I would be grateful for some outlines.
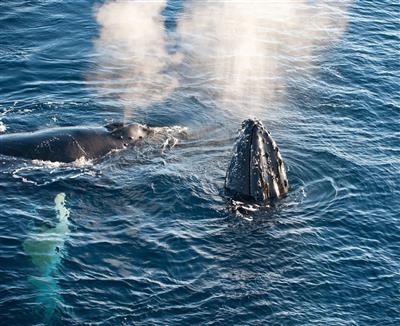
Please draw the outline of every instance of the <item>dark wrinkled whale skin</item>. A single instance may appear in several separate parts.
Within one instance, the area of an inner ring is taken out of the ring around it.
[[[234,153],[228,168],[225,181],[225,188],[227,193],[231,198],[248,202],[260,204],[266,204],[272,199],[281,197],[288,192],[289,186],[286,171],[283,160],[278,147],[272,138],[270,132],[266,130],[261,121],[249,119],[244,121],[234,149]]]
[[[129,145],[137,142],[146,137],[152,133],[151,129],[139,124],[134,124],[124,125],[120,123],[113,123],[108,125],[100,127],[83,126],[71,127],[61,127],[32,132],[17,133],[0,135],[0,154],[3,155],[25,158],[27,159],[69,163],[81,158],[92,160],[101,158],[113,150],[126,148]]]

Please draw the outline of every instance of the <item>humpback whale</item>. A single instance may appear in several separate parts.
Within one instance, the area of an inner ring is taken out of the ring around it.
[[[227,193],[231,198],[257,204],[267,204],[270,199],[278,198],[284,195],[288,192],[289,186],[286,171],[283,160],[278,147],[270,134],[259,120],[248,119],[244,121],[234,148],[234,154],[231,160],[226,174],[225,183],[225,188]]]
[[[10,156],[49,161],[69,163],[81,158],[90,159],[97,159],[104,156],[113,150],[125,148],[131,144],[134,144],[154,133],[152,129],[140,124],[131,124],[125,125],[121,123],[113,123],[100,127],[87,126],[67,127],[61,127],[32,132],[6,134],[0,135],[0,154]]]

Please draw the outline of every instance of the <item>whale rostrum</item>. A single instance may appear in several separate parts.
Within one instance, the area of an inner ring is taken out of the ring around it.
[[[234,148],[234,153],[229,165],[226,175],[225,184],[225,188],[228,195],[234,199],[248,201],[259,204],[263,204],[274,198],[278,198],[284,195],[288,192],[289,186],[285,166],[278,147],[271,135],[259,120],[248,119],[244,121]]]

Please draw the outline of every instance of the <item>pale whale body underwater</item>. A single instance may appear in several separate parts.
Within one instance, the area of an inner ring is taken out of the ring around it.
[[[0,136],[0,154],[10,156],[47,161],[71,163],[81,158],[92,160],[100,159],[114,150],[124,149],[154,135],[154,129],[140,124],[131,124],[113,123],[102,127],[88,127],[84,126],[70,127],[62,127],[33,132],[8,134]],[[269,199],[278,198],[288,193],[289,185],[283,160],[278,147],[260,120],[247,119],[242,123],[242,127],[235,145],[234,152],[226,174],[225,187],[227,193],[230,197],[252,203],[266,203]]]

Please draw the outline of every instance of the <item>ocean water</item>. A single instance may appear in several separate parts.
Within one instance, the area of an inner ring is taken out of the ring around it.
[[[71,125],[102,125],[111,121],[135,121],[163,128],[162,136],[135,148],[113,154],[96,164],[86,161],[68,165],[0,156],[0,325],[400,325],[400,5],[398,1],[256,1],[252,2],[178,1],[115,1],[5,0],[0,3],[0,131],[8,133]],[[223,189],[225,174],[240,122],[247,117],[260,117],[279,145],[288,170],[290,192],[285,198],[273,203],[270,208],[245,217],[231,211]]]

